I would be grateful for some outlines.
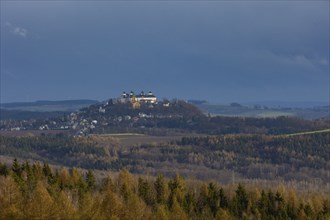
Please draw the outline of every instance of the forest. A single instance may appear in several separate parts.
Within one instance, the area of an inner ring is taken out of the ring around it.
[[[264,118],[216,117],[205,115],[188,103],[176,100],[168,107],[161,105],[151,107],[143,106],[139,109],[134,109],[129,106],[100,103],[87,107],[76,112],[56,117],[25,120],[0,120],[0,219],[181,219],[330,219],[330,202],[329,198],[330,164],[329,119],[307,120],[291,117]]]
[[[176,175],[171,178],[165,178],[161,173],[156,177],[131,175],[126,169],[122,170],[116,175],[110,175],[103,177],[96,177],[94,171],[63,168],[55,169],[45,163],[38,163],[20,162],[15,158],[10,167],[0,162],[0,219],[128,219],[152,219],[161,220],[171,219],[175,220],[196,219],[316,219],[324,220],[330,218],[330,198],[318,193],[311,194],[307,197],[292,190],[281,187],[274,189],[267,189],[255,188],[239,184],[225,186],[212,182],[200,182],[185,180],[181,175]]]
[[[133,173],[140,174],[148,173],[154,175],[161,171],[166,177],[178,172],[184,176],[203,180],[216,179],[224,183],[232,182],[233,174],[237,180],[264,180],[281,182],[296,181],[306,183],[311,183],[316,187],[326,186],[330,181],[330,151],[329,132],[297,135],[272,135],[244,134],[185,136],[157,142],[157,136],[150,142],[136,144],[136,137],[132,136],[129,144],[122,143],[118,138],[106,136],[94,135],[83,137],[74,137],[62,134],[50,135],[14,137],[10,136],[0,136],[0,154],[9,157],[15,157],[48,163],[55,165],[60,165],[90,169],[118,171],[122,169],[126,169]],[[149,136],[140,136],[146,140]]]

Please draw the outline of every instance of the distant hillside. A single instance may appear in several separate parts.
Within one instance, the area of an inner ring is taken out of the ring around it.
[[[43,119],[54,118],[63,116],[66,112],[60,111],[47,111],[43,112],[29,111],[16,110],[4,109],[0,109],[0,120],[6,120],[10,119],[15,120],[20,120],[39,119]]]
[[[194,105],[201,109],[204,113],[209,114],[216,116],[226,116],[243,117],[266,118],[273,118],[283,116],[292,116],[306,119],[310,119],[329,118],[329,106],[325,106],[304,108],[300,107],[301,108],[295,107],[296,108],[290,107],[270,107],[267,105],[254,104],[246,105],[241,105],[237,103],[233,103],[229,105],[225,105],[205,103],[200,104],[195,102]]]
[[[143,104],[138,108],[133,108],[131,103],[113,103],[111,99],[108,103],[99,103],[82,109],[70,118],[69,124],[76,124],[75,129],[80,129],[85,132],[92,129],[94,133],[101,133],[136,132],[140,132],[145,129],[153,131],[151,132],[156,132],[157,128],[184,129],[188,126],[192,126],[195,125],[195,121],[206,117],[196,106],[180,100],[174,100],[170,102],[158,102],[158,104]]]
[[[231,173],[235,172],[238,179],[258,179],[276,181],[301,181],[324,185],[330,182],[330,177],[327,173],[330,169],[330,146],[328,140],[329,132],[318,133],[289,136],[285,135],[276,136],[272,135],[224,135],[210,136],[202,135],[178,138],[174,136],[168,139],[140,135],[138,140],[134,135],[119,139],[108,136],[93,135],[77,138],[61,135],[52,136],[48,135],[36,136],[30,135],[18,138],[11,136],[0,135],[0,155],[37,160],[64,166],[76,166],[87,169],[114,170],[127,169],[134,173],[155,175],[159,172],[171,177],[178,172],[184,175],[206,180],[217,179],[224,183],[229,183],[232,179]],[[130,143],[125,145],[121,144],[123,139],[131,139]],[[139,144],[143,137],[145,143]]]
[[[200,133],[212,135],[225,134],[238,134],[242,133],[257,134],[288,134],[328,129],[328,118],[326,113],[322,120],[305,120],[295,117],[285,117],[281,116],[282,110],[251,108],[243,106],[238,103],[233,103],[229,106],[214,106],[221,109],[223,116],[213,116],[209,117],[194,105],[181,100],[177,100],[158,102],[157,104],[143,103],[138,107],[134,107],[133,103],[122,103],[115,100],[110,100],[107,102],[97,103],[73,112],[44,112],[32,114],[34,112],[9,112],[4,112],[0,119],[14,119],[13,115],[18,119],[23,119],[29,115],[30,120],[21,121],[5,120],[0,123],[0,129],[5,131],[22,130],[66,130],[74,135],[102,134],[125,133],[136,133],[154,135],[169,135],[187,133]],[[293,113],[282,111],[288,116],[293,115]],[[212,105],[202,104],[201,106],[208,106],[210,111]],[[256,116],[249,116],[252,112]],[[34,120],[37,118],[45,120]],[[323,109],[320,113],[324,113]]]
[[[61,101],[47,101],[25,102],[3,103],[0,104],[0,108],[11,110],[33,111],[40,112],[45,112],[62,111],[67,112],[76,111],[87,106],[98,103],[98,101],[96,100],[63,100]]]
[[[250,102],[244,103],[242,104],[250,106],[259,105],[266,106],[270,108],[312,108],[324,106],[329,106],[329,102],[311,101],[297,102],[279,101],[260,101],[258,102]]]

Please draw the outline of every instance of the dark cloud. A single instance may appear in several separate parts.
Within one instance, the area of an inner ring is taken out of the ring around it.
[[[306,2],[284,1],[275,2],[245,1],[229,2],[225,1],[189,2],[78,2],[3,2],[1,9],[1,19],[37,33],[41,37],[23,41],[10,37],[1,26],[2,52],[1,82],[7,86],[1,87],[1,97],[3,101],[16,101],[22,99],[20,95],[27,84],[31,87],[29,91],[31,99],[64,99],[69,93],[72,98],[85,98],[104,99],[116,95],[123,90],[153,90],[162,97],[197,98],[218,102],[265,100],[303,101],[307,100],[324,101],[329,100],[329,1]],[[26,75],[24,82],[18,82],[3,74],[4,70],[20,75]]]

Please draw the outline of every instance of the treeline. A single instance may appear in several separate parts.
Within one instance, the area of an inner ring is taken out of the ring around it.
[[[96,128],[93,133],[109,133],[114,132],[118,129],[126,130],[128,132],[134,132],[154,135],[158,135],[170,133],[175,130],[179,133],[184,133],[191,132],[210,135],[233,134],[262,134],[275,135],[296,133],[308,131],[328,129],[329,119],[307,120],[299,118],[282,116],[275,118],[254,118],[232,117],[219,116],[215,117],[208,117],[204,115],[187,115],[183,114],[178,117],[156,118],[148,118],[140,119],[136,122],[132,124],[124,121],[119,123],[108,123],[107,126]],[[162,130],[158,134],[153,132],[155,129]]]
[[[251,179],[261,179],[281,181],[288,181],[295,180],[326,185],[330,180],[330,153],[329,132],[291,136],[247,135],[194,136],[190,137],[184,137],[180,140],[160,143],[125,146],[121,146],[114,138],[97,136],[75,137],[63,135],[51,135],[28,137],[22,137],[0,136],[0,155],[37,160],[49,163],[72,167],[79,167],[87,169],[112,170],[117,171],[121,169],[127,169],[134,173],[151,173],[155,174],[160,171],[169,176],[174,170],[187,171],[186,176],[192,175],[200,179],[206,179],[219,178],[220,172],[237,172],[242,178]],[[204,175],[206,170],[209,175]]]
[[[14,157],[29,159],[39,160],[67,166],[78,166],[86,168],[97,168],[101,169],[107,167],[102,161],[111,161],[112,149],[100,146],[94,138],[90,137],[78,138],[80,137],[74,137],[62,134],[58,134],[54,135],[28,136],[21,137],[3,136],[0,135],[0,155],[8,155]],[[109,145],[114,145],[115,143],[111,140],[107,140]]]
[[[117,177],[111,176],[97,179],[91,170],[80,172],[75,168],[69,170],[65,168],[59,169],[53,169],[47,164],[42,165],[38,163],[31,164],[28,162],[20,163],[15,159],[10,168],[0,162],[0,219],[129,219],[155,219],[159,220],[166,219],[267,219],[330,219],[330,199],[322,195],[298,196],[294,191],[282,189],[277,190],[247,189],[244,185],[240,184],[234,188],[220,186],[214,183],[197,183],[185,181],[179,174],[169,180],[160,175],[156,178],[140,177],[133,176],[126,170],[120,171]]]
[[[191,126],[198,132],[212,135],[227,134],[265,134],[274,135],[295,133],[299,132],[316,130],[327,129],[329,125],[329,119],[306,120],[299,118],[282,116],[274,118],[255,118],[233,117],[218,116],[216,117],[209,117],[203,120],[199,119],[198,123]]]
[[[228,135],[214,136],[192,137],[184,137],[176,143],[180,146],[194,146],[193,148],[209,150],[207,152],[217,152],[220,156],[224,152],[232,152],[244,167],[257,161],[260,163],[269,163],[274,165],[285,164],[289,164],[296,169],[300,167],[308,167],[318,169],[330,170],[330,149],[329,136],[330,132],[325,132],[323,133],[316,133],[307,135],[285,136],[248,135]]]

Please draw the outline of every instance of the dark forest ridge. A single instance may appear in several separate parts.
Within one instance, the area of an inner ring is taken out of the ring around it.
[[[155,175],[162,173],[167,176],[173,176],[177,172],[184,176],[202,180],[209,180],[214,179],[225,184],[233,182],[232,173],[235,173],[237,181],[259,179],[270,181],[301,181],[311,183],[318,187],[325,187],[330,180],[328,172],[330,168],[330,147],[328,142],[329,132],[288,136],[248,134],[205,135],[171,136],[162,137],[129,135],[120,137],[99,135],[90,135],[82,137],[74,137],[61,134],[36,136],[31,133],[25,136],[17,137],[6,135],[0,135],[0,155],[45,162],[56,165],[89,169],[118,171],[122,169],[127,169],[134,173]]]
[[[14,102],[4,103],[0,103],[0,106],[4,108],[14,108],[21,107],[34,106],[53,105],[75,105],[80,104],[78,105],[84,104],[89,105],[94,104],[100,102],[96,100],[82,99],[78,99],[76,100],[53,100],[55,101],[49,100],[40,100],[32,102]]]
[[[68,100],[50,101],[46,100],[31,102],[20,102],[6,103],[2,103],[0,104],[0,108],[7,110],[15,110],[35,112],[56,112],[54,111],[63,112],[69,112],[76,111],[82,108],[89,106],[93,104],[99,103],[99,101],[95,100],[82,99],[80,100]],[[8,112],[4,112],[7,113],[8,116]],[[23,111],[22,114],[24,114]]]

